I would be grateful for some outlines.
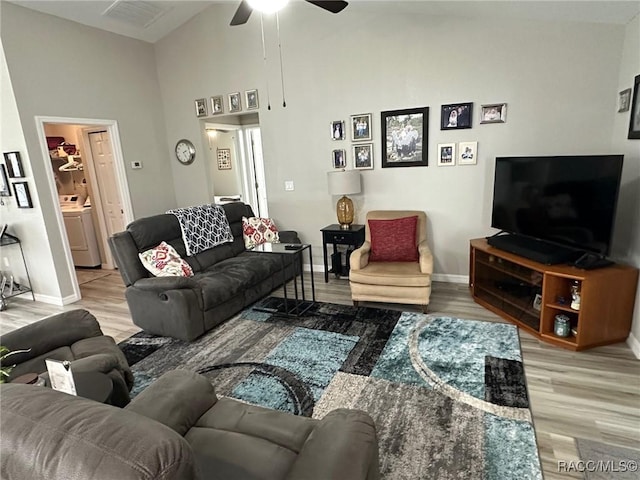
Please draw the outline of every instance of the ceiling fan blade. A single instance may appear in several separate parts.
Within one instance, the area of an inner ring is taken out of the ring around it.
[[[252,8],[246,0],[242,0],[239,5],[231,21],[230,25],[233,26],[245,24],[248,20],[253,10]],[[333,1],[328,3],[334,3]]]
[[[320,1],[306,0],[307,2],[315,5],[330,12],[335,14],[340,12],[348,6],[348,2],[344,1]]]

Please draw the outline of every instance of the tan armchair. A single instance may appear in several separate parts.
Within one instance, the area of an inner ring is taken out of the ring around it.
[[[405,211],[401,210],[391,211],[378,210],[368,212],[365,224],[365,241],[363,245],[352,253],[350,257],[350,273],[349,277],[352,299],[355,306],[360,301],[411,304],[421,305],[425,313],[429,303],[431,288],[431,276],[433,272],[433,256],[427,244],[426,215],[423,211]],[[370,262],[371,248],[371,234],[368,220],[386,220],[407,217],[418,216],[416,235],[416,247],[418,251],[418,261],[412,262]]]

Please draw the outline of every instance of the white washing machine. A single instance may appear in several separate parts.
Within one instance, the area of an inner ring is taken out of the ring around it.
[[[85,202],[85,198],[80,195],[59,195],[59,199],[62,212],[73,259],[75,266],[84,267],[95,267],[101,265],[101,261],[96,234],[91,214],[92,210],[91,206],[84,206]]]

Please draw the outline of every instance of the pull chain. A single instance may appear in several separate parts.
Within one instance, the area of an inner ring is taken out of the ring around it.
[[[278,44],[280,60],[281,85],[282,91],[283,103],[283,107],[286,107],[285,92],[284,79],[283,72],[283,68],[282,51],[280,34],[279,17],[278,11],[276,13],[276,22],[277,28]]]
[[[270,99],[269,86],[268,77],[267,62],[267,58],[265,42],[264,27],[263,19],[263,15],[261,12],[261,30],[262,38],[263,60],[263,64],[264,68],[265,78],[267,93],[267,105],[268,103],[267,109],[271,111]]]

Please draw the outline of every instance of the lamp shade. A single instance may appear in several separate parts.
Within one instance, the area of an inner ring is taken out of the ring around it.
[[[360,172],[356,170],[346,170],[342,171],[328,172],[327,176],[328,178],[328,189],[330,194],[335,195],[339,195],[356,194],[361,192],[361,187]]]

